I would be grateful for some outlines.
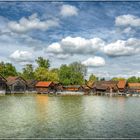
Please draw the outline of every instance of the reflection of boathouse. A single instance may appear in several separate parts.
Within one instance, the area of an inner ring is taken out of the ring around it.
[[[22,77],[16,76],[10,76],[7,78],[8,92],[9,93],[25,93],[27,89],[27,84],[26,79],[25,81]]]
[[[7,81],[0,73],[0,94],[5,94],[6,93],[7,85],[6,83]]]

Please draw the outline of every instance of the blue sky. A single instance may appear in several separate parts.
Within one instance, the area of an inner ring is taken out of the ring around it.
[[[39,56],[42,56],[51,60],[52,67],[58,67],[62,64],[68,64],[75,61],[78,61],[84,64],[88,67],[88,74],[93,73],[100,77],[108,77],[106,78],[117,76],[121,77],[140,76],[140,68],[139,64],[140,60],[140,8],[140,2],[0,2],[0,61],[11,62],[20,70],[28,63],[32,63],[36,67],[34,60]]]

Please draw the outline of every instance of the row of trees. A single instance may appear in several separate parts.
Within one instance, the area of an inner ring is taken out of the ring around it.
[[[38,65],[37,68],[34,68],[32,64],[28,64],[23,68],[21,72],[18,72],[15,67],[11,63],[7,63],[1,62],[0,65],[0,72],[4,77],[13,76],[21,76],[27,80],[34,79],[41,81],[57,81],[65,85],[73,84],[71,85],[78,84],[83,84],[84,82],[84,78],[86,74],[87,70],[86,67],[79,62],[74,62],[68,65],[61,65],[61,67],[59,69],[57,68],[50,69],[50,61],[47,59],[42,58],[44,57],[39,57],[35,60]]]
[[[114,81],[125,80],[130,83],[140,83],[140,77],[132,76],[133,77],[129,77],[128,79],[121,77],[115,77],[110,80]],[[103,81],[106,79],[104,78],[99,79],[99,77],[94,76],[96,75],[91,74],[89,78],[89,81],[95,81],[93,82],[98,81]]]
[[[50,63],[49,59],[44,59],[43,57],[39,57],[35,60],[38,65],[35,69],[32,64],[28,64],[23,68],[21,72],[18,72],[15,67],[11,63],[7,63],[1,62],[0,65],[0,72],[4,77],[13,76],[21,76],[27,80],[34,79],[41,81],[57,81],[65,85],[73,84],[71,85],[78,84],[84,84],[85,81],[84,78],[87,72],[87,68],[82,64],[79,62],[74,62],[68,65],[65,64],[61,65],[59,69],[57,68],[50,69]],[[103,78],[99,79],[98,77],[93,74],[92,73],[89,77],[88,81],[92,83],[93,82],[101,80],[105,80],[105,78]],[[129,82],[139,82],[140,84],[140,77],[137,77],[133,76],[127,79],[125,79]],[[124,79],[124,78],[119,77],[115,77],[110,80],[116,81]]]

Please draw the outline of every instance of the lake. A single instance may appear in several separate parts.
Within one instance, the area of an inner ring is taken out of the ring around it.
[[[0,96],[0,138],[113,138],[140,138],[140,97],[117,97],[95,96],[51,96],[36,94],[20,94],[18,95],[12,95]]]

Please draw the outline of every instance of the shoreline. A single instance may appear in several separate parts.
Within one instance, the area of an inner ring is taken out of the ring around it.
[[[54,96],[59,96],[57,97],[64,96],[100,96],[104,97],[102,96],[107,97],[140,97],[140,93],[136,94],[126,94],[122,93],[124,94],[118,94],[120,95],[116,94],[105,93],[103,94],[99,93],[95,94],[96,93],[90,94],[83,94],[85,93],[80,94],[76,93],[77,92],[70,94],[69,92],[69,94],[64,92],[63,94],[49,93],[51,94],[47,93],[32,93],[28,92],[30,93],[16,93],[8,94],[10,93],[6,94],[0,94],[0,96],[4,96],[9,95],[7,96],[20,95],[48,95],[49,97]]]

